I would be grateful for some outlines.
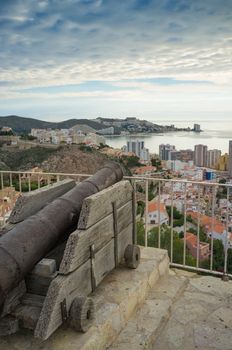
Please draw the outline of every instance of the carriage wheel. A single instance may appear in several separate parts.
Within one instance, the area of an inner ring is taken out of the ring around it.
[[[95,309],[93,300],[90,298],[82,296],[79,296],[74,299],[71,306],[70,311],[70,323],[71,327],[75,329],[76,331],[87,332],[87,331],[91,326],[94,319]]]

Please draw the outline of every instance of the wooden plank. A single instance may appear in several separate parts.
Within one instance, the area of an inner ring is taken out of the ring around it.
[[[89,258],[85,263],[73,272],[67,275],[59,275],[53,280],[49,288],[35,331],[35,336],[44,340],[48,338],[62,323],[61,304],[65,298],[66,300],[67,311],[69,312],[73,299],[79,295],[87,296],[92,292],[91,277],[91,262]],[[104,247],[95,254],[95,271],[96,285],[98,285],[104,278],[115,266],[114,255],[114,237]],[[119,235],[119,243],[118,247],[119,261],[122,261],[127,244],[132,243],[132,233],[133,225],[131,222]]]
[[[6,299],[4,303],[3,310],[1,314],[1,317],[10,313],[12,309],[13,309],[19,304],[20,300],[22,297],[26,292],[26,287],[24,279],[23,281],[21,281],[17,287],[16,287],[8,293]]]
[[[63,274],[66,274],[73,271],[81,265],[90,258],[90,247],[93,243],[96,251],[102,248],[113,236],[113,222],[112,215],[110,215],[89,229],[84,231],[80,230],[77,230],[72,233],[69,238],[66,246],[62,261],[60,265],[59,272]]]
[[[13,315],[19,320],[20,320],[20,325],[21,327],[29,329],[34,330],[38,321],[41,310],[41,307],[34,306],[28,305],[21,305],[20,303],[14,311]]]
[[[95,252],[99,251],[104,245],[114,237],[113,215],[112,213],[86,230],[77,230],[72,233],[69,238],[66,246],[62,261],[60,265],[59,272],[63,274],[69,273],[77,268],[90,258],[90,251],[89,249],[90,245],[94,244]],[[132,201],[129,201],[117,210],[118,226],[118,232],[120,232],[132,222]]]
[[[128,224],[132,222],[133,221],[132,208],[132,202],[131,200],[117,210],[117,217],[118,233],[120,233],[124,228],[128,226]]]
[[[15,318],[9,315],[2,318],[0,320],[0,337],[10,335],[16,333],[19,329],[19,321]]]
[[[125,248],[126,248],[128,244],[132,244],[133,243],[132,240],[133,234],[132,236],[133,230],[133,223],[130,223],[128,227],[127,227],[119,234],[118,241],[118,252],[119,256],[118,258],[120,262],[122,262],[124,258],[124,256]]]
[[[114,248],[114,239],[113,239],[105,245],[96,255],[95,262],[95,271],[96,285],[100,285],[99,284],[104,278],[107,274],[115,268]]]
[[[19,320],[20,320],[20,325],[25,328],[30,329],[35,329],[45,298],[46,297],[34,294],[27,293],[21,298],[21,302],[11,311],[11,314]]]
[[[118,265],[118,218],[116,204],[115,202],[112,203],[113,209],[113,218],[114,234],[114,251],[115,267],[119,266]]]
[[[78,224],[78,229],[86,229],[90,227],[103,218],[112,213],[112,202],[116,202],[116,207],[119,208],[127,202],[132,199],[132,187],[129,181],[120,181],[112,186],[89,197],[84,200]]]
[[[52,276],[45,277],[32,274],[29,274],[26,279],[26,284],[28,293],[31,293],[39,295],[46,296],[49,286],[51,282],[56,276],[58,274],[54,274],[54,277]]]
[[[93,243],[90,247],[90,253],[91,269],[91,279],[92,293],[96,288],[96,277],[95,260],[95,250],[94,245]]]
[[[16,223],[20,222],[24,220],[30,216],[33,215],[55,199],[60,196],[72,189],[75,185],[75,181],[70,179],[65,180],[61,181],[30,192],[24,193],[18,198],[13,209],[9,218],[9,223]]]
[[[41,308],[43,305],[45,298],[44,296],[28,293],[26,293],[21,300],[21,304],[30,306],[39,307]]]
[[[136,195],[135,188],[133,188],[132,199],[132,207],[133,223],[133,240],[132,238],[133,244],[137,245],[135,244],[137,244],[137,229],[136,220],[137,208]]]
[[[96,255],[95,260],[95,267],[96,285],[99,285],[106,275],[108,275],[115,267],[114,249],[114,245],[115,243],[113,238],[112,240],[105,245],[103,249],[101,249]],[[133,225],[131,222],[122,232],[118,234],[118,257],[117,259],[119,263],[123,261],[124,257],[124,253],[127,246],[127,245],[132,243],[132,235]]]
[[[75,297],[79,295],[86,295],[92,292],[91,282],[91,272],[90,259],[78,269],[70,274],[65,276],[61,275],[57,276],[52,282],[49,288],[41,313],[34,333],[35,337],[45,340],[62,324],[61,303],[65,298],[67,305],[67,310],[69,310],[72,302]]]

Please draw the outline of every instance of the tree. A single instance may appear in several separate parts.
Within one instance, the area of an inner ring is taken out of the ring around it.
[[[219,180],[219,184],[225,184],[226,183],[226,179],[223,178]]]
[[[99,149],[110,148],[110,146],[106,144],[100,143],[98,147]]]
[[[156,183],[155,185],[153,181],[151,181],[150,183],[149,181],[148,194],[148,200],[151,201],[155,196],[155,191],[157,187]]]
[[[27,141],[30,141],[37,140],[37,138],[31,135],[27,134],[22,134],[20,137],[20,139]]]
[[[136,187],[137,191],[141,193],[145,193],[145,191],[141,185],[137,184]]]
[[[137,222],[137,243],[140,245],[144,246],[145,244],[145,232],[144,225],[142,220],[141,220]]]
[[[156,167],[158,169],[156,170],[161,170],[162,168],[162,167],[160,159],[154,158],[152,158],[151,161],[152,166]]]
[[[227,257],[228,261],[227,259],[228,264],[227,265],[228,273],[230,273],[231,275],[232,271],[232,249],[228,249],[228,255]]]
[[[203,227],[201,226],[200,225],[199,232],[199,240],[202,242],[207,242],[208,244],[209,240],[207,236]],[[188,229],[188,232],[192,233],[196,235],[197,235],[197,229],[191,227],[191,228]]]
[[[193,222],[193,220],[191,216],[192,215],[187,215],[186,218],[187,221],[191,223]]]
[[[173,231],[173,261],[174,263],[183,264],[183,263],[184,242],[175,231]],[[160,228],[160,248],[168,250],[169,258],[171,255],[171,230],[168,226],[164,225],[163,224]],[[153,247],[158,247],[159,235],[159,229],[157,226],[148,232],[148,246]],[[194,266],[196,265],[196,261],[189,253],[187,249],[186,250],[186,264],[190,266]],[[144,236],[144,231],[143,233],[143,238]]]
[[[173,206],[173,219],[179,219],[183,218],[183,214],[179,212],[175,206]],[[171,216],[171,206],[167,206],[166,209],[169,216],[170,218]]]
[[[84,152],[93,152],[93,148],[92,148],[89,146],[85,144],[80,144],[79,149]]]
[[[145,206],[145,203],[142,201],[138,201],[137,204],[137,215],[138,215],[140,214],[141,218],[144,214]]]
[[[179,227],[184,225],[184,217],[179,218],[181,219],[177,219],[173,221],[173,227]]]
[[[217,271],[223,271],[224,267],[224,249],[222,241],[217,239],[213,241],[213,269]]]
[[[138,167],[143,165],[139,162],[139,157],[135,156],[123,156],[122,159],[124,164],[130,168],[133,167]]]

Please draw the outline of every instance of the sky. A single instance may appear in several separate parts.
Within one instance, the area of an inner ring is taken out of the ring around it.
[[[232,120],[232,0],[49,0],[0,0],[0,116],[12,114],[52,121],[57,121],[72,118],[118,117],[135,116],[142,119],[155,120]]]

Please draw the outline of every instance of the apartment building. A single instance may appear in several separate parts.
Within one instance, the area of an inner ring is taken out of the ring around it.
[[[176,150],[176,149],[174,145],[166,144],[162,144],[160,145],[159,146],[159,157],[160,159],[165,161],[173,159],[172,158],[172,153],[177,151]]]
[[[229,142],[229,170],[228,168],[229,172],[229,177],[232,178],[232,140],[230,141]]]
[[[194,150],[194,164],[197,166],[203,167],[207,166],[207,155],[208,147],[206,145],[198,144],[200,145],[195,145]]]

